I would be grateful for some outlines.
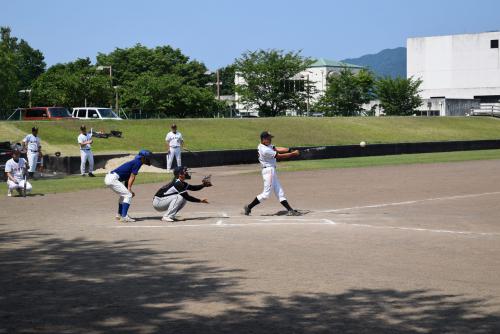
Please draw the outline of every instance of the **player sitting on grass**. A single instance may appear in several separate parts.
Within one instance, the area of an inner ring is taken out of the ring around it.
[[[276,161],[279,160],[295,157],[300,155],[300,151],[296,150],[290,152],[290,148],[276,147],[271,144],[273,136],[267,131],[263,131],[260,136],[261,142],[258,146],[258,158],[262,168],[262,174],[264,185],[263,192],[256,197],[250,204],[244,206],[244,215],[250,215],[252,208],[270,197],[272,190],[274,192],[280,202],[287,210],[287,215],[292,216],[300,215],[300,213],[292,208],[286,199],[284,191],[279,181],[276,169]]]
[[[202,184],[198,185],[191,185],[185,182],[186,179],[190,179],[191,177],[188,172],[186,167],[180,166],[174,169],[174,179],[169,183],[158,190],[153,199],[153,205],[154,209],[160,212],[165,212],[162,221],[172,222],[176,221],[176,215],[185,205],[187,201],[198,203],[208,203],[207,199],[199,199],[191,196],[186,192],[189,190],[194,191],[198,191],[206,187],[209,187],[213,184],[208,180],[204,180]]]
[[[25,180],[24,175],[29,169],[29,167],[25,159],[20,157],[20,150],[14,150],[12,154],[12,158],[7,161],[5,167],[5,171],[7,175],[8,195],[10,198],[12,195],[12,191],[16,189],[19,195],[24,195],[24,188],[27,193],[31,192],[32,188],[31,184]]]
[[[118,209],[118,214],[116,215],[116,219],[122,222],[134,222],[135,220],[128,216],[128,212],[132,197],[136,196],[132,190],[132,186],[139,171],[139,170],[143,164],[151,165],[150,159],[153,154],[147,150],[141,150],[133,160],[123,164],[106,175],[104,181],[105,185],[111,189],[111,190],[120,195]]]

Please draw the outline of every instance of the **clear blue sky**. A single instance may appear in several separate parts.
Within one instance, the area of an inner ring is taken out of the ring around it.
[[[304,1],[286,0],[191,0],[177,1],[144,0],[140,1],[124,0],[44,0],[0,0],[0,25],[12,27],[14,36],[22,38],[44,53],[48,65],[71,61],[79,57],[90,57],[94,62],[97,52],[108,53],[117,47],[124,48],[140,43],[149,47],[168,44],[181,49],[184,54],[203,62],[211,69],[230,64],[246,50],[275,48],[289,50],[302,50],[302,55],[337,60],[378,52],[383,49],[405,46],[407,37],[478,32],[500,29],[500,0],[419,0],[415,1],[395,0]]]

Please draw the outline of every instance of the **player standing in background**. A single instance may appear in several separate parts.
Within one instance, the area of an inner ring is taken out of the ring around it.
[[[185,182],[186,179],[190,179],[191,177],[188,172],[186,167],[182,166],[174,168],[174,179],[169,183],[158,190],[153,199],[153,205],[154,209],[160,212],[165,212],[162,221],[173,222],[177,220],[175,217],[180,210],[184,207],[187,201],[197,203],[208,203],[207,199],[199,199],[192,196],[187,193],[188,190],[193,191],[198,191],[206,187],[210,187],[211,185],[210,181],[204,181],[199,185],[191,185]]]
[[[252,208],[270,197],[273,190],[280,202],[287,210],[287,215],[292,216],[299,215],[299,212],[293,209],[289,204],[279,181],[276,169],[276,160],[285,159],[295,157],[300,155],[300,151],[296,150],[290,152],[290,148],[276,147],[271,144],[273,136],[267,131],[263,131],[260,136],[261,142],[258,146],[258,155],[262,168],[262,174],[264,185],[264,189],[262,193],[258,195],[250,204],[244,206],[244,215],[250,215]]]
[[[85,176],[85,172],[86,162],[89,161],[89,170],[88,177],[96,177],[93,173],[94,163],[93,154],[91,150],[91,145],[93,142],[91,133],[87,133],[86,126],[82,125],[80,128],[80,134],[77,138],[78,143],[80,147],[81,160],[81,164],[80,168],[81,172],[81,176]]]
[[[118,211],[116,219],[122,222],[134,222],[135,220],[128,216],[128,211],[131,203],[131,199],[136,195],[132,190],[132,186],[139,171],[139,170],[143,164],[151,165],[150,159],[153,154],[147,150],[141,150],[133,160],[123,164],[106,175],[104,181],[105,185],[120,196],[119,200]]]
[[[8,196],[11,197],[13,190],[17,190],[20,195],[25,195],[22,190],[26,189],[26,193],[31,192],[33,186],[28,182],[23,177],[26,172],[28,165],[25,159],[20,157],[20,151],[14,150],[12,154],[12,158],[7,161],[5,167],[5,173],[7,174]],[[25,181],[27,186],[25,188]]]
[[[27,151],[27,156],[29,168],[29,177],[33,177],[35,171],[37,166],[39,156],[43,155],[42,154],[41,149],[41,141],[39,136],[38,138],[38,127],[32,127],[32,133],[27,135],[22,142],[23,147],[23,151]]]
[[[181,150],[184,143],[183,138],[181,133],[177,131],[177,127],[176,124],[171,124],[171,131],[167,134],[165,139],[167,148],[167,154],[166,158],[167,162],[167,172],[171,172],[171,168],[174,156],[176,157],[177,166],[181,166]]]

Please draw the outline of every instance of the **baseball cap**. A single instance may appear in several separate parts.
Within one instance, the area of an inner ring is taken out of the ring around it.
[[[151,165],[150,159],[152,156],[152,152],[148,150],[140,150],[137,156],[138,157],[143,157],[145,158],[145,162],[147,165]]]
[[[32,132],[39,130],[38,129],[38,127],[34,126],[36,127],[32,127]]]
[[[272,138],[274,137],[271,133],[267,131],[263,131],[260,135],[261,140],[265,138]]]

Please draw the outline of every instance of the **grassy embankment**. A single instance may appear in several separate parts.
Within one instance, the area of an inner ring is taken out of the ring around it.
[[[20,141],[28,133],[34,124],[39,125],[45,153],[53,153],[59,150],[64,155],[78,155],[78,147],[76,141],[80,124],[85,123],[89,129],[108,131],[119,130],[123,132],[123,138],[95,139],[93,147],[94,153],[112,153],[135,152],[142,148],[146,148],[156,152],[165,151],[164,139],[171,123],[176,122],[186,141],[186,147],[192,150],[209,150],[253,148],[257,145],[259,133],[265,129],[276,135],[275,144],[282,146],[315,146],[357,144],[361,141],[373,143],[466,140],[495,139],[500,138],[500,120],[491,118],[441,117],[424,118],[416,117],[360,117],[356,118],[272,118],[250,119],[187,119],[177,120],[167,119],[116,121],[92,121],[82,122],[78,121],[40,122],[0,122],[0,140]]]

